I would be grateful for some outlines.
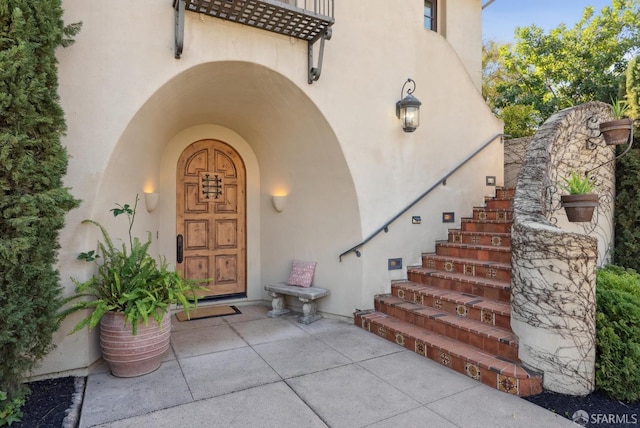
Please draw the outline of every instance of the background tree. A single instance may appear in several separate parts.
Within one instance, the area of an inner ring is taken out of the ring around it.
[[[616,168],[616,184],[614,262],[619,265],[635,269],[640,273],[640,147],[640,127],[634,126],[634,145],[631,150],[617,161]],[[636,56],[629,63],[626,75],[626,99],[629,109],[627,113],[631,118],[640,119],[640,57]]]
[[[1,0],[0,5],[0,189],[0,343],[0,391],[8,403],[25,396],[21,381],[51,347],[52,335],[58,327],[57,316],[61,298],[59,275],[55,268],[57,256],[59,230],[63,227],[65,214],[78,204],[61,182],[67,167],[67,154],[59,140],[65,129],[63,113],[58,101],[58,85],[55,49],[64,42],[64,35],[76,33],[80,26],[63,27],[61,0]]]
[[[628,116],[635,119],[640,119],[640,55],[635,57],[629,62],[626,73],[626,93],[625,97],[628,107]]]
[[[491,83],[495,90],[494,94],[487,93],[489,104],[498,116],[506,106],[527,106],[531,110],[536,127],[554,113],[564,108],[595,100],[607,102],[619,97],[628,60],[640,48],[640,0],[612,0],[612,4],[603,8],[597,15],[592,7],[585,8],[581,20],[570,29],[563,24],[547,32],[534,25],[515,29],[515,43],[511,46],[503,45],[498,48],[499,60],[487,64],[497,64],[505,70],[497,74],[502,79]],[[502,118],[506,121],[513,119],[517,122],[505,124],[506,128],[520,129],[524,135],[532,130],[519,127],[527,125],[518,114]]]

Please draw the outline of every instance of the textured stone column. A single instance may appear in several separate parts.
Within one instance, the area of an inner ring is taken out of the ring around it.
[[[512,268],[511,328],[519,339],[519,358],[527,367],[544,373],[543,387],[554,392],[573,395],[585,395],[593,391],[595,376],[595,291],[597,243],[595,238],[577,234],[560,234],[557,229],[518,224],[513,227],[512,236],[513,257]]]
[[[605,145],[598,129],[599,122],[610,119],[610,110],[607,104],[594,102],[585,104],[556,113],[541,126],[527,148],[518,179],[514,201],[514,221],[512,229],[512,257],[511,326],[519,341],[518,357],[526,367],[544,373],[543,387],[562,394],[585,395],[593,391],[595,376],[595,304],[596,266],[606,264],[609,259],[613,236],[614,164],[614,148]],[[559,201],[562,191],[558,184],[563,176],[569,176],[572,171],[589,176],[593,181],[600,199],[596,215],[590,223],[569,223]]]

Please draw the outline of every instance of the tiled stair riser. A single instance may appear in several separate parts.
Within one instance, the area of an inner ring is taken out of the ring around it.
[[[486,198],[485,201],[485,209],[507,210],[512,209],[512,200],[510,199],[500,199]]]
[[[463,293],[470,294],[489,299],[498,300],[508,302],[510,299],[510,291],[507,284],[501,284],[505,288],[497,287],[491,287],[482,283],[481,279],[468,278],[469,280],[454,279],[438,276],[439,274],[426,275],[408,271],[408,279],[414,282]]]
[[[471,259],[467,259],[463,261],[452,257],[441,257],[434,254],[424,254],[422,257],[422,265],[430,269],[434,269],[441,271],[442,275],[451,274],[459,274],[464,276],[471,280],[475,278],[479,280],[485,278],[510,283],[511,275],[511,268],[510,264],[493,262],[484,262]]]
[[[449,231],[448,238],[446,242],[460,244],[469,244],[510,248],[511,242],[510,234],[506,233],[494,233],[472,232],[463,232],[458,229],[453,229]]]
[[[511,254],[510,249],[503,247],[483,247],[472,244],[437,243],[436,246],[436,254],[445,257],[452,257],[470,259],[475,259],[481,261],[491,261],[510,264],[511,260]]]
[[[534,395],[542,392],[541,379],[529,373],[518,365],[492,357],[479,351],[475,351],[468,346],[457,345],[449,339],[443,339],[418,327],[402,325],[390,318],[386,318],[377,314],[369,314],[365,313],[355,313],[354,323],[360,327],[387,340],[395,343],[407,349],[479,381],[488,386],[510,394],[522,396]]]
[[[405,300],[426,306],[442,310],[449,313],[459,313],[461,305],[465,307],[466,317],[471,320],[482,322],[487,324],[506,329],[510,329],[510,307],[507,303],[496,302],[492,300],[483,300],[477,296],[467,296],[457,293],[426,286],[422,287],[414,285],[410,283],[396,283],[391,286],[392,295]]]
[[[509,233],[511,228],[511,222],[508,222],[492,220],[482,221],[470,219],[462,219],[461,228],[463,231],[476,232],[503,233]]]
[[[392,282],[391,294],[376,296],[374,300],[375,312],[366,311],[354,313],[355,323],[364,329],[499,390],[522,396],[532,395],[542,391],[542,378],[537,374],[528,372],[517,361],[518,343],[510,328],[511,231],[513,190],[498,188],[495,198],[485,198],[485,207],[474,209],[472,218],[462,218],[460,229],[449,230],[448,241],[437,242],[435,253],[422,254],[422,266],[407,267],[407,279]]]
[[[513,214],[512,210],[506,209],[498,209],[478,208],[474,208],[473,213],[473,220],[482,221],[503,221],[505,222],[513,220]]]
[[[402,304],[393,300],[398,298],[386,299],[381,295],[375,298],[375,310],[417,326],[473,346],[488,353],[513,361],[517,361],[517,345],[514,335],[507,330],[466,318],[460,317],[430,308],[418,309],[422,305],[409,306],[414,304]]]

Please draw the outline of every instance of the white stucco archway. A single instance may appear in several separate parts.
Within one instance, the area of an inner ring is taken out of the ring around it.
[[[354,184],[340,145],[330,125],[310,99],[291,81],[266,67],[247,62],[226,61],[201,64],[182,72],[164,84],[143,104],[132,118],[115,147],[96,193],[93,211],[97,217],[107,218],[114,201],[132,201],[136,193],[153,190],[161,194],[159,206],[151,215],[141,209],[137,227],[138,235],[150,229],[158,240],[157,250],[171,261],[175,260],[175,163],[182,149],[197,139],[216,138],[227,142],[240,152],[247,166],[248,238],[248,299],[253,300],[267,297],[262,289],[263,283],[286,280],[291,259],[313,260],[318,262],[316,281],[333,290],[319,310],[349,316],[361,297],[362,277],[357,265],[346,267],[336,259],[342,249],[361,238],[360,218]],[[271,206],[271,194],[283,191],[289,195],[286,210],[278,214]]]

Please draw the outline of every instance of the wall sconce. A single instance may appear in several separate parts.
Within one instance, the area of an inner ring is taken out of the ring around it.
[[[159,198],[159,193],[144,192],[145,201],[145,205],[147,212],[152,213],[150,212],[154,211],[157,206]]]
[[[274,207],[277,212],[281,212],[283,211],[286,204],[287,196],[288,195],[273,195],[272,198],[272,202]]]
[[[419,125],[420,118],[419,113],[421,103],[417,98],[412,95],[416,88],[415,81],[408,77],[401,90],[401,100],[396,103],[396,115],[401,121],[402,127],[404,132],[413,132]],[[407,88],[406,93],[407,95],[403,97],[406,85],[410,83],[414,88]]]

